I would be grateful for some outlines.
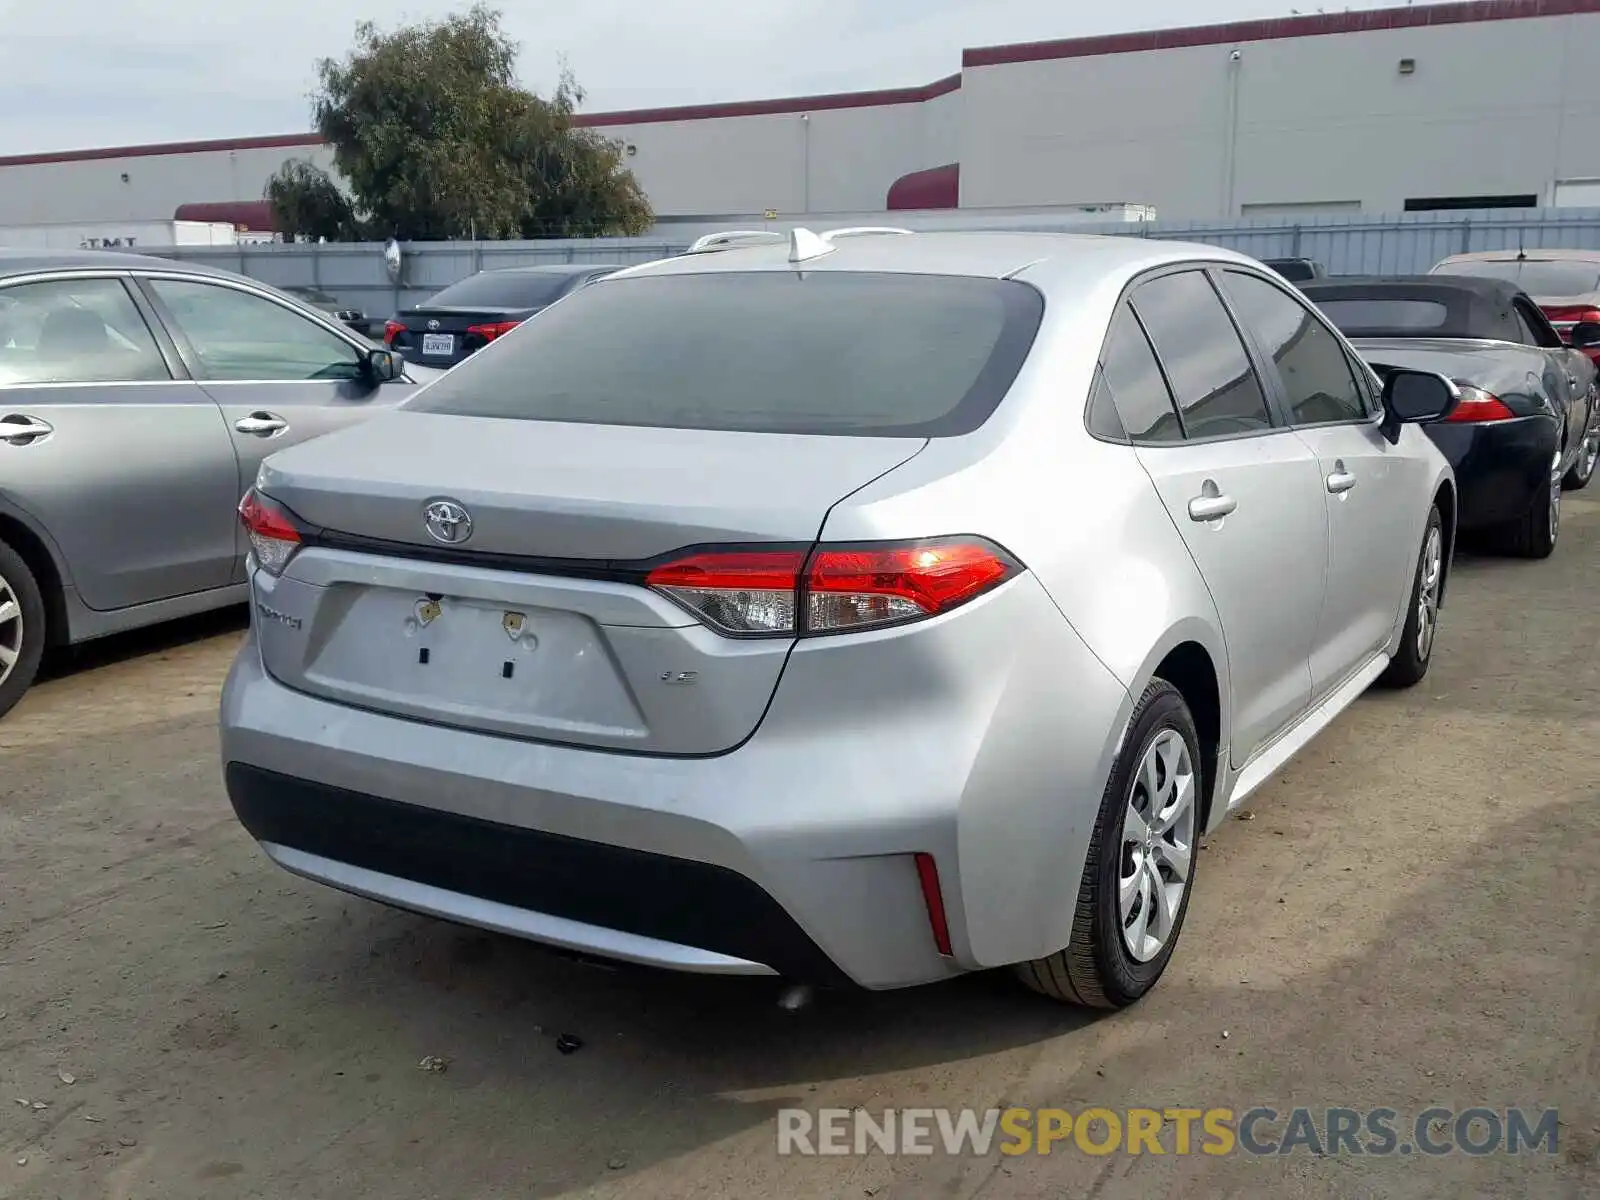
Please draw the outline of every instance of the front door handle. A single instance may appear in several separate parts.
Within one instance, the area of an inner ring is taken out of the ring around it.
[[[289,428],[289,423],[278,415],[264,411],[258,411],[240,419],[235,426],[237,432],[260,437],[271,437]]]
[[[1197,522],[1206,522],[1219,520],[1233,513],[1237,507],[1237,501],[1232,497],[1221,493],[1212,482],[1208,481],[1200,496],[1190,499],[1188,510],[1191,519]]]
[[[1327,476],[1326,483],[1328,492],[1332,494],[1343,494],[1353,489],[1357,483],[1357,476],[1342,469],[1337,469]]]
[[[9,414],[0,418],[0,440],[12,445],[22,446],[53,433],[53,427],[44,421],[21,414]]]

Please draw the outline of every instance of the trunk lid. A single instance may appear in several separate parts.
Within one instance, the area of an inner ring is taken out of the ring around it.
[[[694,755],[726,751],[754,731],[777,683],[793,639],[722,637],[640,583],[634,564],[691,546],[721,543],[813,543],[830,507],[920,452],[924,439],[817,437],[552,423],[399,412],[273,455],[262,468],[257,487],[315,530],[279,579],[256,573],[256,627],[266,668],[287,685],[325,698],[418,719],[512,736],[639,752]],[[423,509],[438,499],[455,503],[471,516],[471,535],[447,547],[429,535]]]
[[[443,306],[424,306],[401,311],[394,319],[395,328],[388,343],[409,361],[420,364],[447,367],[464,359],[504,332],[507,325],[521,322],[541,311],[541,307]]]

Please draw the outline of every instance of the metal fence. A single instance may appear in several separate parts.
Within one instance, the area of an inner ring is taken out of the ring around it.
[[[1468,251],[1547,247],[1600,248],[1600,208],[1411,213],[1388,216],[1330,216],[1322,218],[1265,218],[1228,222],[1219,221],[1089,224],[1048,220],[1020,225],[1013,214],[1004,224],[1009,229],[1095,233],[1199,242],[1225,246],[1259,258],[1306,257],[1323,262],[1332,274],[1419,274],[1447,255]],[[570,262],[634,264],[682,253],[687,243],[655,237],[534,241],[415,243],[406,245],[403,279],[397,286],[386,274],[381,244],[282,244],[170,248],[156,253],[228,269],[279,286],[314,286],[376,317],[397,311],[476,271],[501,267]],[[975,213],[962,211],[959,226],[973,229]],[[820,214],[804,221],[824,228],[831,222]],[[769,228],[786,229],[792,222],[769,222]]]

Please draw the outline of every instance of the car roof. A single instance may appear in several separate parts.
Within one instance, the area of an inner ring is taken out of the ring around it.
[[[1301,290],[1307,295],[1330,295],[1336,292],[1346,291],[1356,295],[1401,298],[1435,298],[1447,303],[1460,296],[1467,295],[1489,302],[1506,303],[1525,292],[1521,285],[1512,280],[1484,276],[1423,274],[1408,276],[1338,276],[1309,281]]]
[[[1437,264],[1479,261],[1487,262],[1538,261],[1584,261],[1600,263],[1600,249],[1534,248],[1536,249],[1515,251],[1509,249],[1463,253],[1449,256]]]
[[[572,275],[592,272],[598,270],[614,270],[619,269],[620,264],[580,263],[527,265],[502,268],[491,268],[480,271],[478,275],[492,274],[497,275],[523,274]]]
[[[1308,281],[1300,285],[1301,292],[1316,303],[1345,299],[1414,300],[1431,301],[1445,306],[1447,316],[1439,325],[1425,329],[1361,328],[1340,326],[1343,332],[1350,337],[1378,337],[1401,333],[1405,336],[1516,341],[1521,337],[1512,302],[1527,293],[1514,281],[1495,278],[1445,274],[1407,276],[1345,276]]]
[[[807,272],[870,272],[970,276],[999,279],[1020,277],[1053,287],[1126,278],[1151,268],[1195,259],[1262,270],[1260,261],[1217,246],[1125,236],[1035,232],[950,231],[839,237],[830,252],[797,264],[789,262],[789,240],[746,244],[674,257],[623,269],[611,278],[711,273],[803,270]]]
[[[151,256],[96,249],[78,250],[19,248],[0,248],[0,278],[49,271],[109,269],[138,269],[176,271],[223,278],[240,278],[235,274],[200,264]]]

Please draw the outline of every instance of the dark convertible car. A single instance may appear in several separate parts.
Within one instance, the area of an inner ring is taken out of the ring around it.
[[[1600,325],[1581,324],[1572,329],[1569,349],[1537,305],[1514,282],[1466,276],[1431,275],[1410,277],[1325,279],[1301,284],[1302,290],[1345,335],[1380,376],[1386,367],[1406,367],[1437,372],[1455,380],[1463,395],[1447,419],[1426,428],[1456,470],[1460,495],[1459,529],[1490,533],[1510,552],[1535,559],[1550,555],[1559,536],[1561,491],[1586,487],[1593,474],[1600,447],[1600,401],[1596,388],[1596,367],[1582,350],[1600,343]]]

